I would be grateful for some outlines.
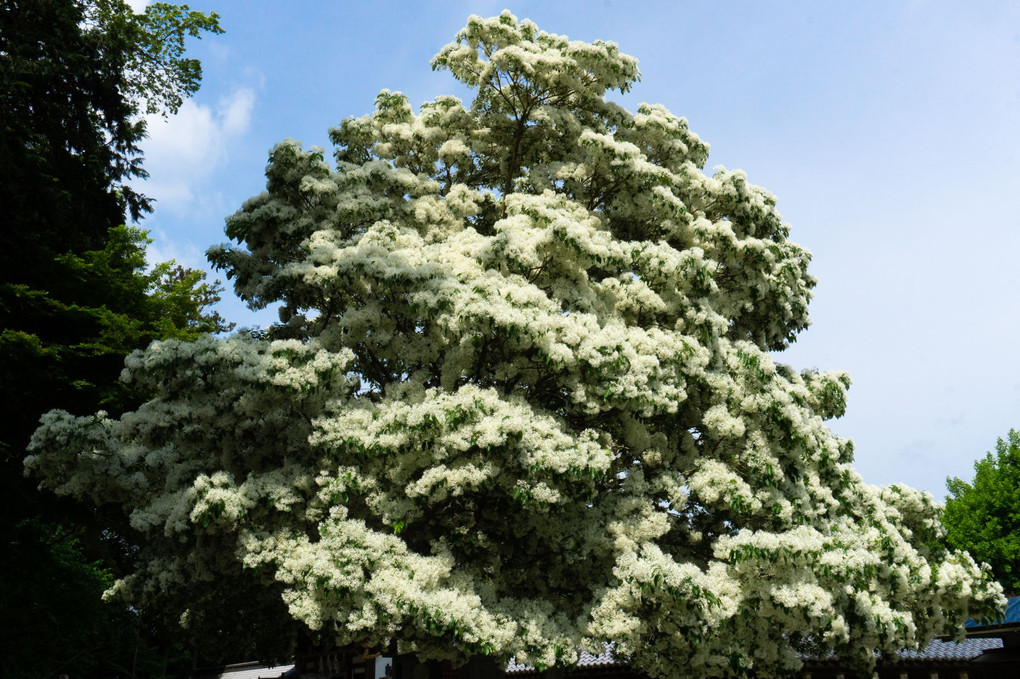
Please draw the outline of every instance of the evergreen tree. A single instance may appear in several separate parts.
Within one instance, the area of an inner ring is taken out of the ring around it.
[[[150,210],[149,201],[130,187],[129,180],[145,177],[138,146],[145,135],[143,112],[172,112],[198,88],[201,72],[198,62],[183,55],[185,37],[220,31],[217,17],[159,2],[137,16],[120,0],[3,0],[0,10],[0,300],[0,506],[0,675],[16,677],[51,676],[64,672],[78,677],[106,676],[132,659],[151,630],[121,604],[103,605],[100,595],[132,561],[135,547],[124,540],[120,518],[37,493],[37,482],[23,477],[23,462],[28,441],[42,414],[55,407],[86,414],[100,408],[116,414],[136,405],[146,394],[131,391],[117,379],[125,356],[159,338],[191,339],[227,328],[222,319],[207,307],[217,300],[218,287],[204,282],[204,274],[168,262],[146,269],[146,233],[126,224]]]

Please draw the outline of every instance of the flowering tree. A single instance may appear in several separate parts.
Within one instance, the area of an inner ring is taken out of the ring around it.
[[[771,195],[732,170],[703,174],[709,147],[662,106],[641,105],[635,114],[605,100],[607,90],[626,91],[638,78],[637,62],[608,42],[574,43],[505,13],[489,20],[475,17],[432,62],[476,90],[471,107],[443,96],[413,111],[404,95],[383,91],[372,114],[332,129],[336,165],[288,140],[271,153],[267,188],[228,220],[227,234],[239,243],[210,251],[252,307],[281,303],[282,322],[267,339],[235,338],[159,343],[129,358],[123,377],[156,394],[149,403],[117,420],[51,412],[36,435],[27,467],[55,491],[122,506],[145,541],[143,564],[112,590],[141,604],[170,594],[183,602],[203,583],[241,582],[285,604],[289,617],[337,642],[398,643],[424,657],[460,659],[482,653],[547,666],[572,664],[579,649],[614,640],[617,654],[652,676],[715,676],[796,668],[803,654],[834,652],[859,665],[957,628],[965,617],[993,613],[1002,593],[966,553],[946,551],[931,497],[901,486],[865,486],[851,466],[852,444],[831,434],[823,422],[844,413],[846,374],[797,372],[771,358],[808,325],[809,253],[791,241]]]

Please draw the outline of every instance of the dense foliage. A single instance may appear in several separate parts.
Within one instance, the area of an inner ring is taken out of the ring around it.
[[[217,299],[217,287],[204,282],[204,275],[169,262],[147,269],[145,258],[146,234],[124,224],[147,211],[150,203],[127,183],[145,176],[138,147],[146,132],[140,114],[154,109],[171,112],[198,87],[201,72],[197,62],[183,57],[183,38],[204,31],[220,32],[216,17],[159,2],[137,16],[120,0],[2,0],[0,10],[0,316],[0,524],[0,676],[109,676],[119,663],[146,661],[136,650],[148,634],[122,604],[102,605],[100,595],[133,559],[133,549],[117,529],[120,518],[37,493],[37,481],[23,478],[23,460],[29,440],[43,413],[57,407],[84,414],[102,408],[115,414],[137,405],[147,394],[133,392],[117,379],[125,355],[158,339],[189,339],[226,328],[221,318],[206,308]]]
[[[252,307],[280,303],[282,323],[269,336],[159,343],[128,358],[125,377],[155,397],[121,418],[50,413],[35,437],[27,467],[55,492],[122,509],[145,542],[138,569],[113,587],[126,600],[184,607],[186,620],[202,614],[201,594],[218,583],[237,583],[250,591],[249,602],[329,641],[398,645],[426,657],[460,659],[482,653],[544,666],[573,664],[580,648],[615,641],[617,654],[652,676],[728,676],[795,669],[803,654],[837,653],[858,666],[957,629],[965,617],[993,613],[1003,602],[1000,590],[965,553],[946,550],[933,500],[906,487],[867,487],[851,467],[852,445],[831,433],[823,422],[844,413],[846,374],[799,372],[772,359],[808,325],[809,253],[790,240],[772,196],[735,170],[703,174],[709,147],[663,106],[641,105],[634,113],[604,99],[607,90],[627,91],[638,78],[637,62],[609,42],[574,43],[507,14],[491,19],[474,18],[432,62],[476,90],[470,107],[444,95],[413,111],[404,95],[383,91],[372,114],[347,120],[331,131],[336,163],[289,140],[272,150],[266,189],[228,220],[227,234],[238,243],[210,251]]]
[[[982,459],[975,462],[975,476],[970,484],[956,477],[947,479],[948,496],[946,502],[943,520],[946,527],[946,541],[953,548],[968,551],[974,558],[989,564],[995,577],[1011,595],[1020,594],[1020,433],[1011,429],[1006,439],[998,439],[994,455],[990,452]]]

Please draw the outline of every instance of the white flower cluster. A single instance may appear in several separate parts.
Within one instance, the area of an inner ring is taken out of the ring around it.
[[[790,240],[771,194],[749,183],[743,171],[703,173],[709,147],[662,106],[642,105],[635,114],[605,100],[608,90],[626,91],[638,76],[636,62],[609,43],[573,43],[505,13],[492,19],[475,18],[432,62],[475,89],[471,106],[443,96],[415,111],[400,93],[381,92],[374,112],[331,130],[336,162],[288,140],[271,151],[267,188],[227,221],[232,244],[209,252],[252,306],[283,305],[271,341],[236,338],[159,343],[129,358],[123,376],[155,396],[139,410],[116,419],[50,413],[36,435],[27,468],[55,492],[122,506],[143,545],[139,570],[114,588],[137,603],[187,601],[195,583],[248,581],[284,601],[291,617],[341,642],[399,643],[425,656],[459,659],[484,652],[544,667],[576,663],[578,650],[614,640],[616,653],[651,676],[727,676],[795,669],[804,654],[835,652],[864,669],[881,653],[918,645],[1002,604],[1001,591],[967,555],[945,551],[932,498],[903,487],[866,487],[851,467],[852,444],[831,434],[824,421],[843,414],[849,379],[844,373],[797,372],[771,358],[808,325],[809,253]]]

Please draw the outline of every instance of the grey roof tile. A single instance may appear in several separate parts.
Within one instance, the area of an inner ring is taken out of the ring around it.
[[[933,639],[923,650],[904,650],[899,653],[900,660],[913,661],[952,660],[969,660],[977,657],[986,651],[1003,647],[1002,638],[974,638],[958,642]],[[602,654],[594,655],[583,651],[577,664],[577,668],[609,667],[613,666],[625,667],[626,663],[615,658],[612,652],[615,644],[607,643]],[[507,674],[536,672],[534,666],[518,663],[514,658],[506,667]]]
[[[199,675],[203,679],[279,679],[285,677],[297,676],[294,664],[273,666],[269,667],[261,666],[257,663],[245,663],[234,665],[230,665],[209,673],[203,672]]]
[[[966,639],[960,642],[948,641],[933,639],[924,650],[916,651],[905,650],[898,653],[902,659],[919,660],[965,660],[974,658],[988,650],[1003,647],[1003,642],[1001,638],[976,638],[974,639]]]
[[[586,651],[582,651],[576,667],[583,668],[600,667],[621,666],[625,666],[625,663],[619,661],[614,657],[612,652],[615,646],[613,643],[605,643],[603,652],[597,655],[594,655]],[[535,672],[536,668],[534,666],[518,663],[515,659],[511,659],[506,668],[506,674]]]

